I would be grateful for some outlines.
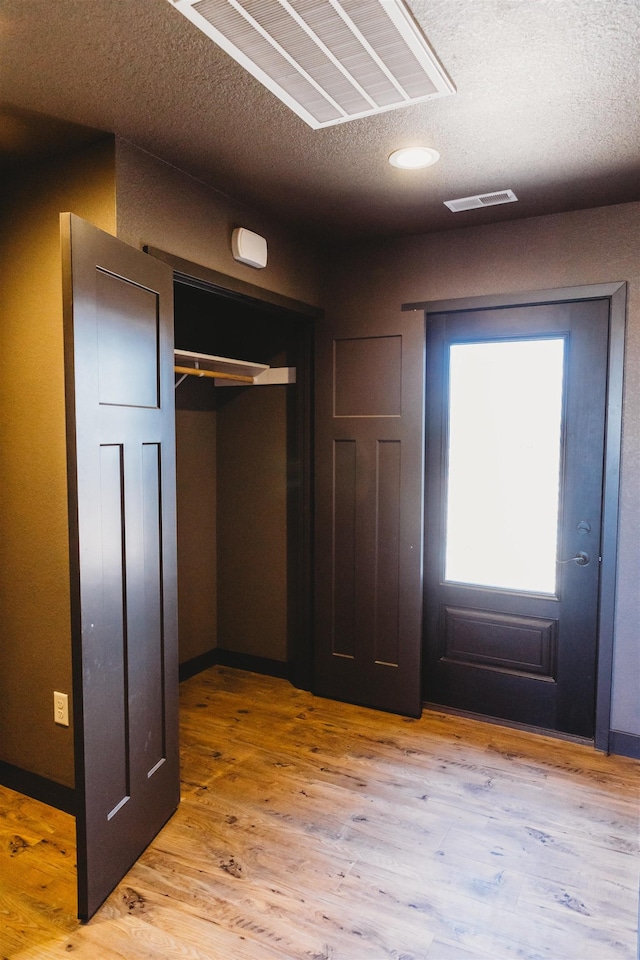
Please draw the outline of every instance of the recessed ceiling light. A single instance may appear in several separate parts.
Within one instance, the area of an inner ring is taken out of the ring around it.
[[[440,158],[440,154],[435,150],[431,148],[423,146],[400,149],[393,152],[389,157],[389,162],[392,166],[403,169],[419,169],[435,164]]]

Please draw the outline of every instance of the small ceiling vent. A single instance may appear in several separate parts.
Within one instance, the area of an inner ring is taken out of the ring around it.
[[[484,207],[514,202],[519,200],[512,190],[508,189],[497,192],[467,197],[443,202],[453,212],[457,212]]]
[[[316,129],[371,115],[454,93],[455,88],[445,73],[403,0],[169,0],[173,5],[312,127]]]

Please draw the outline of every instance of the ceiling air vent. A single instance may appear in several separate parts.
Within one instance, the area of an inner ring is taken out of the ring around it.
[[[443,203],[453,212],[457,212],[484,207],[514,202],[519,199],[511,189],[505,190],[446,201]]]
[[[311,126],[315,129],[421,102],[455,92],[455,88],[440,65],[416,22],[402,0],[168,0],[183,14]]]

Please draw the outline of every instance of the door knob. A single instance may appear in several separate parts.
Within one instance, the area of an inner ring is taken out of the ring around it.
[[[583,551],[579,551],[572,557],[566,560],[561,560],[555,561],[560,564],[564,564],[574,562],[581,566],[588,565],[590,561],[590,557],[587,553]]]

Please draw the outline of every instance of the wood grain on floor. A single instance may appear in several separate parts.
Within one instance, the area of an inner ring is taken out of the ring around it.
[[[590,747],[433,712],[416,721],[316,698],[279,680],[217,666],[181,684],[182,801],[179,810],[88,925],[75,920],[74,826],[72,817],[0,788],[0,959],[47,960],[69,955],[82,960],[464,960],[632,960],[636,957],[640,763],[599,754]]]

